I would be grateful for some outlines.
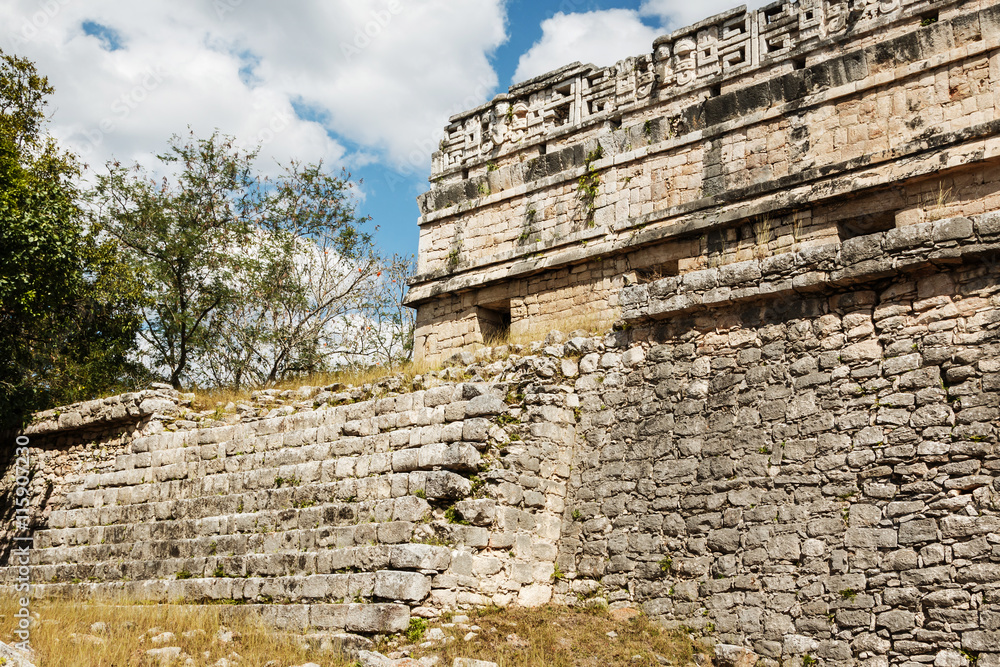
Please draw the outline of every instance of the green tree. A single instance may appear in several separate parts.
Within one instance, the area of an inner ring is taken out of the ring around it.
[[[72,155],[60,151],[52,139],[43,134],[45,97],[53,92],[46,78],[39,75],[30,61],[0,52],[0,428],[21,425],[31,411],[128,386],[142,373],[129,358],[134,347],[138,291],[133,274],[117,260],[114,245],[101,239],[83,224],[74,181],[80,170]]]
[[[207,139],[173,137],[169,152],[159,157],[167,167],[176,167],[177,177],[153,181],[143,169],[112,163],[94,191],[95,222],[126,249],[133,265],[145,275],[149,301],[142,333],[155,365],[167,368],[174,387],[187,383],[221,386],[259,385],[329,369],[337,362],[337,319],[359,313],[375,288],[381,264],[366,226],[370,219],[356,214],[349,173],[330,174],[320,165],[291,164],[278,178],[270,179],[254,170],[256,151],[241,151],[232,138],[216,133]]]
[[[408,279],[415,273],[415,257],[395,255],[382,263],[375,277],[371,289],[367,291],[358,316],[342,318],[342,329],[349,333],[340,338],[340,353],[352,365],[362,367],[376,365],[392,369],[411,361],[415,326],[415,310],[403,305]]]
[[[381,265],[371,234],[366,228],[369,218],[357,215],[349,173],[342,171],[338,176],[324,171],[322,164],[302,164],[294,162],[268,187],[267,205],[261,210],[251,270],[240,277],[239,282],[247,286],[254,297],[243,302],[239,319],[227,311],[221,321],[225,340],[239,341],[240,349],[230,357],[231,383],[271,384],[281,380],[329,370],[340,361],[334,353],[344,332],[336,326],[337,320],[358,313],[372,294]]]
[[[180,387],[198,350],[211,346],[213,317],[220,309],[237,300],[239,293],[233,279],[236,273],[248,267],[248,246],[252,243],[253,220],[263,205],[264,195],[250,168],[255,154],[238,152],[230,139],[214,135],[208,139],[184,142],[174,136],[168,153],[158,156],[167,168],[180,169],[176,184],[165,177],[158,183],[139,166],[127,167],[116,162],[108,164],[108,173],[98,177],[98,184],[92,196],[95,226],[108,233],[125,249],[129,261],[145,282],[148,303],[141,332],[153,364],[167,369],[172,386]]]

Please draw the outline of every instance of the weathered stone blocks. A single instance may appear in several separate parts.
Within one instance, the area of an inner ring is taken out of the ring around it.
[[[374,584],[374,596],[390,600],[413,601],[421,601],[428,595],[431,589],[430,579],[422,574],[398,571],[389,571],[383,570],[375,573]]]

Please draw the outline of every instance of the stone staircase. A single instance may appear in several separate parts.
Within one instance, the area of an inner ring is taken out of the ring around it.
[[[524,561],[529,571],[537,564],[533,515],[484,495],[497,485],[487,472],[508,436],[496,421],[510,409],[500,397],[505,387],[468,382],[338,406],[324,405],[292,414],[203,428],[183,418],[177,394],[161,389],[176,405],[113,455],[113,469],[98,471],[82,466],[59,482],[62,504],[49,512],[43,528],[33,531],[32,575],[35,596],[120,598],[140,602],[251,604],[279,628],[396,633],[407,628],[411,613],[431,617],[460,598],[467,603],[489,603],[473,573],[497,572],[505,562]],[[15,567],[0,568],[0,584],[13,585],[18,577]],[[507,586],[509,598],[536,578]]]

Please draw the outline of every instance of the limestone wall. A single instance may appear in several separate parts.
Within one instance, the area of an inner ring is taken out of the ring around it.
[[[403,630],[411,618],[474,605],[601,604],[639,608],[662,622],[754,649],[767,665],[821,662],[833,665],[1000,665],[1000,460],[997,449],[1000,384],[1000,215],[990,214],[936,220],[632,285],[618,295],[624,316],[614,332],[598,338],[554,332],[542,343],[458,354],[450,367],[408,380],[390,378],[374,385],[260,392],[228,412],[191,412],[184,397],[159,388],[159,407],[125,437],[63,433],[57,446],[35,437],[33,487],[52,490],[34,509],[33,579],[38,595],[122,594],[139,600],[241,602],[283,627],[385,632]],[[2,568],[0,581],[14,583],[15,568]],[[1,487],[8,494],[13,483],[8,470]]]
[[[573,430],[546,424],[509,436],[502,426],[537,419],[535,407],[510,407],[502,384],[444,381],[465,373],[447,370],[418,379],[402,393],[397,377],[367,389],[338,391],[342,386],[259,393],[233,411],[192,413],[188,399],[162,387],[152,417],[121,435],[87,431],[29,431],[32,507],[29,535],[34,539],[31,561],[36,596],[121,596],[136,601],[249,603],[263,605],[262,613],[281,627],[396,633],[407,628],[411,613],[430,617],[457,605],[538,604],[549,600]],[[14,496],[16,469],[6,469],[2,488],[7,498]],[[509,475],[499,461],[524,455],[518,474]],[[0,571],[0,581],[12,586],[18,578],[17,567]],[[40,416],[44,424],[81,410],[67,409]],[[539,389],[539,403],[554,389]]]
[[[934,1],[863,4],[848,11],[840,3],[776,3],[751,13],[739,8],[657,40],[653,53],[604,69],[576,64],[516,86],[487,105],[453,118],[434,164],[430,191],[421,197],[419,270],[407,299],[418,310],[416,355],[433,361],[482,340],[473,307],[504,311],[515,325],[547,327],[572,314],[574,297],[587,291],[595,295],[600,313],[619,314],[615,297],[632,271],[674,275],[846,237],[845,224],[857,235],[950,216],[975,214],[1000,207],[996,193],[1000,104],[1000,10],[995,3]],[[526,299],[546,304],[534,315],[518,307]]]
[[[1000,499],[997,419],[1000,414],[1000,281],[998,216],[923,224],[762,262],[747,262],[629,288],[627,315],[636,325],[628,352],[586,356],[579,367],[592,372],[575,383],[582,407],[580,440],[568,503],[579,513],[564,525],[560,565],[577,567],[573,593],[596,587],[612,601],[641,601],[646,612],[674,623],[716,632],[722,641],[751,644],[758,654],[772,659],[805,653],[827,664],[1000,664],[1000,567]]]

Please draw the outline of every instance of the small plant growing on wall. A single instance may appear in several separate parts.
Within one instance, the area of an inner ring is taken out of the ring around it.
[[[518,238],[518,243],[523,244],[529,241],[536,232],[534,225],[537,218],[537,210],[533,207],[529,206],[524,215],[524,221],[522,227],[522,232]]]
[[[601,182],[600,176],[592,164],[603,157],[603,148],[599,146],[587,154],[585,162],[585,173],[578,179],[578,192],[585,214],[585,219],[588,227],[594,227],[594,218],[595,204]]]
[[[456,244],[449,252],[446,259],[446,265],[449,270],[453,270],[458,267],[460,260],[460,246]]]
[[[414,618],[416,617],[410,619],[409,626],[405,633],[407,640],[414,644],[420,642],[428,627],[427,621],[421,618]]]
[[[470,525],[470,522],[462,518],[454,506],[453,506],[446,509],[444,515],[447,522],[453,524],[466,525]]]

